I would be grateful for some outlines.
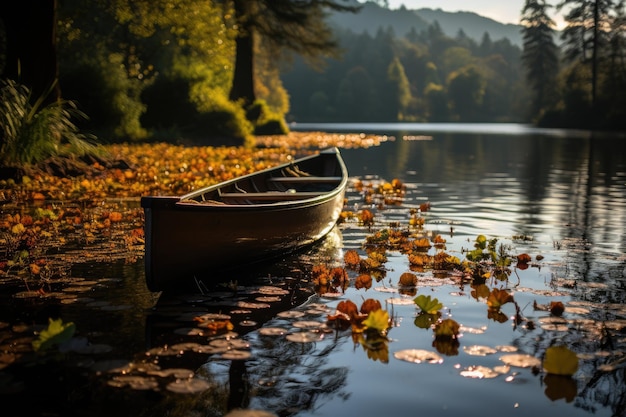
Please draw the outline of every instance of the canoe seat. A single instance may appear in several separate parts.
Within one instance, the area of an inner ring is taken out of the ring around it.
[[[302,176],[300,177],[272,177],[268,179],[268,181],[278,183],[339,183],[343,178],[339,176],[335,177],[331,177],[307,176]]]
[[[248,200],[259,201],[277,201],[300,200],[319,196],[325,193],[315,192],[282,192],[277,191],[273,192],[263,192],[257,193],[253,192],[243,193],[220,193],[222,200],[233,200],[244,201]]]

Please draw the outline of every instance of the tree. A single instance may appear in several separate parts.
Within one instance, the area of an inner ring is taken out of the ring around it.
[[[0,73],[2,77],[14,80],[29,88],[34,99],[42,98],[44,104],[50,103],[60,100],[61,93],[57,80],[58,75],[56,51],[56,0],[23,0],[19,1],[0,1],[0,20],[4,26],[6,45],[0,45],[0,56],[4,56],[4,67],[0,67]]]
[[[407,109],[411,101],[412,97],[409,83],[403,66],[399,58],[395,57],[392,61],[388,68],[387,76],[389,87],[388,93],[390,96],[390,112],[393,110],[392,116],[394,121],[405,119]]]
[[[582,63],[591,65],[591,106],[595,108],[598,80],[598,68],[602,56],[602,52],[608,43],[607,35],[610,22],[610,13],[614,0],[564,0],[557,6],[560,10],[565,7],[571,7],[565,17],[567,24],[561,36],[564,42],[566,60],[572,62],[577,59]]]
[[[336,0],[314,0],[305,2],[293,0],[232,0],[238,31],[236,39],[235,64],[234,75],[229,97],[233,101],[242,100],[245,107],[254,102],[256,98],[254,87],[254,49],[262,45],[269,54],[277,54],[284,50],[292,51],[304,56],[313,58],[323,54],[338,54],[338,48],[331,31],[324,21],[326,9],[338,11],[356,12],[360,7],[340,5]],[[257,42],[256,35],[261,38]]]
[[[546,4],[545,0],[526,0],[522,13],[522,20],[523,50],[522,59],[527,71],[526,77],[533,91],[533,98],[531,114],[535,117],[555,104],[557,94],[556,89],[556,81],[559,69],[559,52],[554,40],[554,32],[555,22],[547,15],[547,10],[550,6]]]
[[[485,91],[485,77],[475,65],[471,65],[453,72],[449,75],[448,82],[448,95],[452,109],[460,121],[465,122],[476,121],[479,117]]]

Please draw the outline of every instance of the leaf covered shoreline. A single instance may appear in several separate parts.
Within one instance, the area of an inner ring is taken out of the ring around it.
[[[388,138],[362,134],[331,134],[320,132],[292,132],[287,135],[275,136],[259,136],[255,147],[229,147],[193,146],[164,143],[128,143],[104,145],[102,155],[49,160],[43,164],[26,168],[20,179],[0,178],[0,277],[12,276],[42,282],[41,277],[51,278],[62,274],[69,264],[99,257],[113,259],[120,258],[133,260],[140,256],[143,249],[143,214],[138,202],[142,195],[181,195],[197,189],[283,163],[321,148],[336,146],[345,148],[377,146]]]

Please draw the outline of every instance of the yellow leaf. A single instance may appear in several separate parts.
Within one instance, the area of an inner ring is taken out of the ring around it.
[[[13,234],[19,235],[20,234],[24,233],[26,229],[25,228],[23,224],[19,223],[18,223],[14,225],[11,230]]]
[[[578,370],[578,358],[576,354],[565,346],[563,344],[558,346],[551,346],[546,350],[543,362],[543,367],[546,372],[550,374],[569,376],[573,375]]]
[[[382,333],[386,332],[389,326],[389,315],[386,310],[378,309],[380,310],[375,310],[369,313],[368,317],[363,321],[363,325],[370,329],[375,329]]]

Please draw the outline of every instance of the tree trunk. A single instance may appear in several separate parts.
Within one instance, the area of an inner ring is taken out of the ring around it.
[[[229,98],[232,101],[243,100],[246,106],[252,104],[256,98],[254,90],[254,40],[252,27],[247,23],[249,18],[248,15],[249,0],[234,0],[236,19],[240,27],[236,40],[236,51],[234,75]]]
[[[0,1],[0,17],[4,24],[6,32],[6,61],[3,70],[2,77],[12,79],[30,88],[32,93],[32,99],[36,100],[45,96],[44,104],[60,100],[61,92],[57,82],[58,76],[58,71],[56,55],[56,10],[57,0],[21,0],[19,1]]]

